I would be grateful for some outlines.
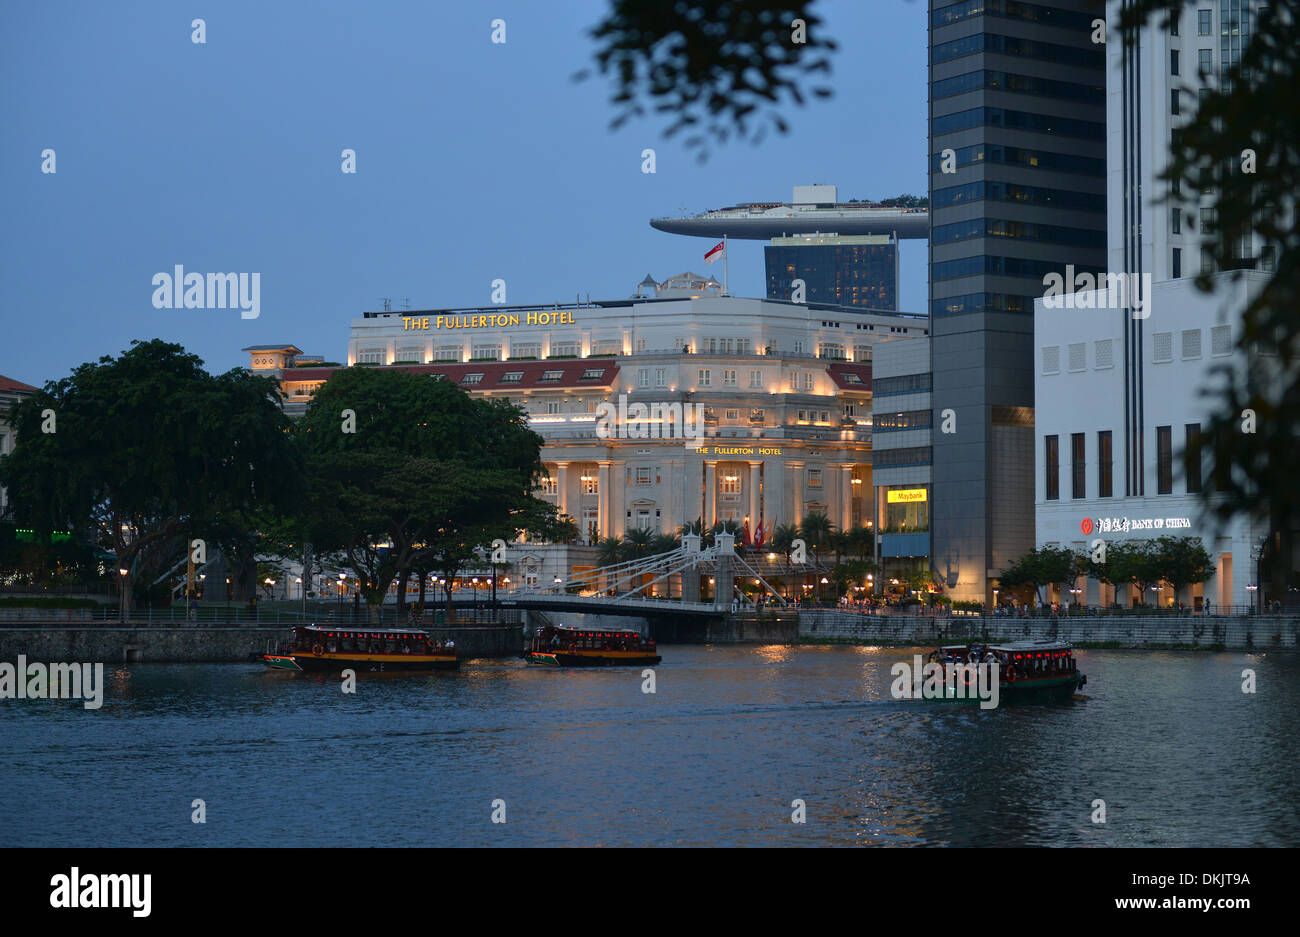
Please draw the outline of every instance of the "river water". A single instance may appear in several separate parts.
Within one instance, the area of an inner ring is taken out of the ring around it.
[[[343,694],[338,680],[269,672],[257,665],[135,665],[107,669],[104,705],[94,712],[71,700],[0,700],[0,846],[811,845],[1300,846],[1296,719],[1300,706],[1300,655],[1080,650],[1089,701],[980,710],[975,705],[891,700],[889,666],[930,649],[834,647],[664,646],[654,694],[643,693],[641,669],[553,670],[496,660],[464,662],[459,673],[360,676],[355,694]],[[1244,669],[1255,671],[1256,693],[1241,692]],[[206,823],[192,823],[194,799],[203,799]],[[1096,800],[1105,800],[1106,823],[1093,822]],[[801,799],[806,823],[791,820]]]

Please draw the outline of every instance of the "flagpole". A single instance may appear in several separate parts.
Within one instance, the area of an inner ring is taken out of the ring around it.
[[[723,296],[728,296],[728,271],[727,240],[727,236],[724,232],[723,250],[724,262],[724,273]]]

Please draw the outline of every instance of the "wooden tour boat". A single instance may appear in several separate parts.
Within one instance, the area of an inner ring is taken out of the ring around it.
[[[289,641],[275,652],[262,655],[270,668],[311,673],[337,671],[350,668],[360,672],[395,672],[457,669],[458,663],[454,641],[440,642],[432,640],[427,632],[408,628],[341,628],[313,624],[295,626]]]
[[[643,638],[638,631],[630,629],[578,629],[563,625],[553,626],[549,625],[540,629],[533,637],[523,657],[530,663],[553,666],[637,666],[656,665],[661,662],[653,638]]]
[[[1079,672],[1070,643],[1061,641],[1022,641],[1002,644],[972,643],[940,647],[928,656],[926,663],[951,664],[980,664],[995,661],[999,664],[999,697],[1002,702],[1053,702],[1070,700],[1087,682],[1087,676]]]

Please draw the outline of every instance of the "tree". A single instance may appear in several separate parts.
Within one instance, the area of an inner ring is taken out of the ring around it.
[[[700,147],[700,159],[706,158],[705,133],[724,143],[732,134],[759,143],[771,125],[783,134],[788,128],[777,108],[787,100],[801,106],[805,98],[799,84],[814,73],[828,73],[835,43],[823,35],[820,19],[809,12],[810,0],[682,0],[671,4],[656,0],[612,0],[609,14],[591,33],[598,43],[596,70],[614,80],[616,90],[610,101],[621,110],[610,126],[615,128],[647,110],[643,98],[653,103],[653,111],[674,117],[664,135],[671,136],[685,128],[704,130],[687,138],[686,145]],[[814,97],[829,97],[830,89],[819,85],[808,90]],[[591,73],[584,69],[574,77],[586,79]]]
[[[117,358],[106,356],[76,368],[69,377],[50,383],[17,406],[13,418],[22,445],[0,462],[0,483],[11,489],[17,518],[44,536],[55,530],[81,531],[116,556],[123,616],[130,610],[136,583],[147,584],[185,557],[191,539],[223,512],[289,505],[301,485],[301,470],[274,382],[239,368],[215,377],[203,370],[203,361],[177,345],[158,340],[136,341]],[[53,432],[41,431],[51,413]]]
[[[1185,587],[1208,580],[1214,575],[1215,567],[1209,554],[1205,549],[1200,539],[1196,537],[1164,537],[1157,538],[1155,546],[1157,570],[1161,579],[1169,583],[1175,592],[1175,601]]]
[[[1107,549],[1107,565],[1109,569],[1110,581],[1117,585],[1133,584],[1139,591],[1138,604],[1147,605],[1147,594],[1150,586],[1161,581],[1161,565],[1151,540],[1130,540],[1110,543]]]
[[[807,548],[817,554],[822,550],[833,545],[834,528],[829,519],[824,513],[812,512],[804,516],[799,528],[800,535],[806,542]]]
[[[1045,596],[1042,591],[1045,586],[1054,583],[1061,584],[1074,581],[1078,574],[1078,559],[1071,550],[1063,548],[1043,547],[1033,549],[1020,557],[998,577],[1002,588],[1031,587],[1041,604],[1045,604]]]

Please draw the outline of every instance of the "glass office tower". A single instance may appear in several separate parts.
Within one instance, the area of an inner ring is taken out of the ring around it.
[[[1105,45],[1093,43],[1094,20],[1105,16],[1103,0],[957,0],[930,0],[930,298],[934,418],[933,453],[932,558],[934,569],[953,598],[990,602],[999,571],[1034,546],[1033,299],[1044,295],[1046,274],[1101,271],[1106,261],[1106,142]],[[943,432],[944,410],[952,410],[951,432]]]
[[[899,256],[897,239],[889,235],[862,235],[856,236],[810,235],[794,237],[777,237],[764,249],[768,299],[791,300],[793,280],[802,279],[805,284],[805,301],[898,311]]]

